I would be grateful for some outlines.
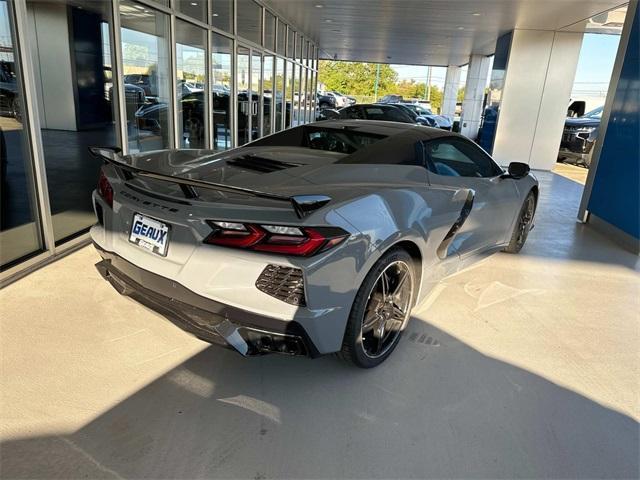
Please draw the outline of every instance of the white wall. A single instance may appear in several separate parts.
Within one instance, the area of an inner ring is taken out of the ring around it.
[[[514,30],[493,151],[493,157],[502,165],[517,161],[529,164],[532,169],[550,170],[555,165],[579,56],[582,40],[582,33],[527,30]]]
[[[448,66],[447,68],[444,87],[442,103],[441,114],[450,118],[453,120],[455,112],[461,72],[459,66]]]
[[[469,63],[465,87],[465,94],[462,106],[461,129],[461,133],[470,138],[475,140],[477,136],[483,111],[484,99],[484,94],[488,78],[491,59],[484,55],[471,55]]]
[[[38,3],[28,3],[29,31],[29,49],[32,54],[37,89],[41,128],[76,131],[75,107],[73,91],[67,10],[66,5],[46,2]]]

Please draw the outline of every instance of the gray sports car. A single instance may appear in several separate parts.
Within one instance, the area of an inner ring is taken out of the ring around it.
[[[335,352],[360,367],[374,367],[386,359],[395,348],[410,317],[411,309],[422,301],[438,281],[486,255],[498,251],[519,252],[532,226],[539,186],[526,164],[512,163],[506,173],[487,153],[463,136],[438,129],[391,122],[340,120],[310,124],[286,130],[221,154],[206,150],[166,150],[123,156],[114,148],[91,147],[94,154],[105,161],[93,200],[98,221],[90,233],[103,259],[96,268],[121,293],[136,298],[203,340],[233,348],[243,355],[278,353],[315,356]]]

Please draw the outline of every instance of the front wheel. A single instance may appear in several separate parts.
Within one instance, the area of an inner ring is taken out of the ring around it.
[[[397,345],[408,320],[413,303],[415,287],[413,259],[404,249],[394,249],[385,254],[374,266],[367,275],[356,296],[348,321],[340,357],[362,368],[371,368],[380,364],[390,355]]]
[[[505,252],[512,253],[517,253],[521,250],[525,243],[533,224],[533,219],[535,214],[536,204],[535,195],[532,190],[526,197],[522,207],[509,244],[504,250]]]

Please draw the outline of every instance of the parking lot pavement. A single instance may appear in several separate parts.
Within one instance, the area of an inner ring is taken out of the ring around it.
[[[0,389],[2,393],[0,471],[3,478],[430,478],[638,478],[640,371],[640,286],[637,258],[575,220],[581,185],[554,174],[540,174],[541,194],[535,230],[520,255],[499,254],[439,285],[433,295],[416,309],[408,330],[391,358],[376,370],[356,370],[329,356],[314,360],[276,356],[247,359],[193,339],[154,313],[115,292],[92,268],[99,256],[88,247],[0,290],[2,367]]]

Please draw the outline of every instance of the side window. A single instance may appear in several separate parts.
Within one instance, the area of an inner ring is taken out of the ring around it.
[[[364,118],[361,111],[360,107],[356,106],[352,106],[352,107],[345,108],[345,109],[341,111],[341,117],[347,119],[362,119]]]
[[[503,172],[486,153],[468,141],[460,138],[452,137],[425,142],[425,154],[427,161],[428,168],[436,174],[444,176],[455,176],[485,178],[497,176]]]
[[[410,115],[408,112],[406,113],[399,107],[394,107],[387,109],[386,114],[388,120],[393,121],[406,123],[411,121]]]

